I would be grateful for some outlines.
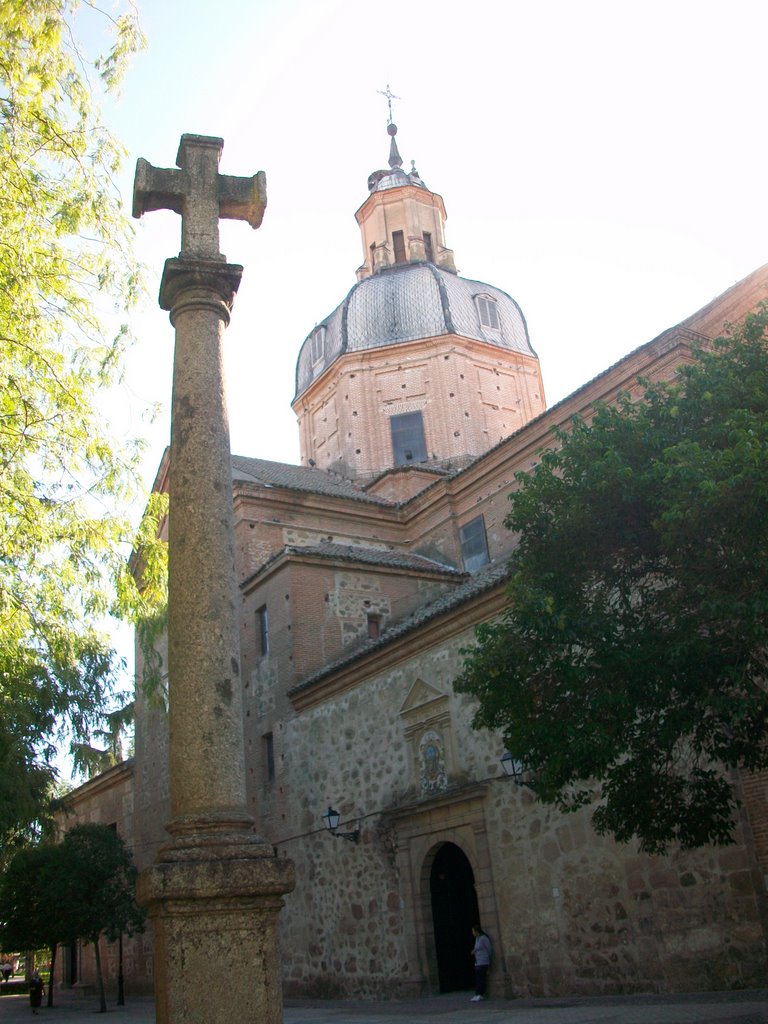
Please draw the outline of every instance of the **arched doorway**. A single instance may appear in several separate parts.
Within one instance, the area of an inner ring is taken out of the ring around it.
[[[446,992],[470,989],[474,982],[474,971],[471,953],[473,942],[471,928],[479,919],[477,898],[474,885],[474,873],[467,857],[459,847],[447,841],[440,848],[435,856],[430,873],[431,904],[440,992]]]

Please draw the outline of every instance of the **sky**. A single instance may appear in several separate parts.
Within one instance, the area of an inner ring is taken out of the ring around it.
[[[296,419],[291,409],[297,351],[310,330],[343,300],[364,257],[354,213],[367,197],[367,175],[388,162],[386,86],[397,96],[393,111],[405,168],[413,160],[428,187],[443,196],[447,210],[446,238],[462,275],[490,283],[510,293],[522,307],[543,372],[548,403],[553,404],[628,352],[689,315],[768,259],[764,55],[768,10],[765,2],[668,0],[643,3],[542,0],[431,0],[399,5],[330,0],[143,0],[138,11],[149,45],[129,69],[120,101],[105,107],[105,119],[129,150],[120,186],[129,209],[136,157],[172,168],[182,132],[223,137],[222,173],[267,173],[268,204],[263,226],[255,232],[245,222],[222,222],[222,253],[245,270],[225,341],[232,450],[239,454],[298,462]],[[159,210],[136,222],[138,251],[148,268],[150,297],[134,324],[139,336],[129,362],[125,429],[148,435],[144,477],[150,486],[169,432],[173,331],[155,301],[164,259],[179,253],[179,216]],[[163,407],[151,428],[141,415],[148,400]]]
[[[353,212],[367,199],[367,175],[388,163],[386,87],[396,95],[393,112],[405,168],[413,159],[427,187],[443,196],[447,210],[446,239],[462,275],[501,287],[519,302],[542,366],[547,400],[552,405],[630,351],[685,318],[768,259],[764,54],[768,7],[762,0],[647,0],[642,4],[613,0],[423,0],[408,5],[327,0],[138,0],[148,47],[130,66],[119,101],[104,104],[105,120],[129,151],[119,184],[129,211],[136,158],[172,168],[182,132],[223,137],[222,173],[267,173],[268,203],[263,226],[256,232],[243,222],[221,222],[222,252],[245,270],[224,342],[232,450],[239,454],[298,463],[298,433],[292,409],[296,357],[303,339],[340,303],[353,285],[364,254]],[[156,298],[164,260],[180,250],[179,216],[158,210],[136,222],[138,252],[147,267],[150,295],[133,322],[138,338],[129,358],[126,383],[114,407],[119,431],[147,436],[144,478],[150,487],[169,435],[173,331]],[[151,402],[161,407],[153,424],[144,415]]]

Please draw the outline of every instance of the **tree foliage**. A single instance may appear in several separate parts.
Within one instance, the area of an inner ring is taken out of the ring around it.
[[[104,727],[92,730],[92,740],[105,746],[95,746],[93,742],[75,742],[70,745],[74,770],[89,778],[102,773],[123,762],[125,758],[123,742],[127,731],[134,723],[134,701],[130,701],[122,706],[104,715]]]
[[[136,871],[129,852],[120,836],[108,826],[97,824],[80,824],[68,831],[61,845],[63,867],[67,874],[59,891],[60,914],[68,932],[94,945],[98,978],[101,1012],[107,1011],[100,954],[99,939],[103,933],[109,941],[114,941],[123,932],[130,934],[144,929],[144,914],[135,901]]]
[[[55,891],[61,866],[60,848],[53,845],[44,844],[18,851],[11,860],[0,878],[0,947],[6,951],[23,951],[45,947],[52,948],[60,941],[67,941],[76,937],[62,934],[59,918],[51,913],[51,894]]]
[[[145,696],[151,700],[163,700],[160,691],[162,660],[157,648],[157,642],[167,629],[168,571],[167,520],[169,504],[169,494],[154,491],[149,498],[136,534],[131,558],[120,565],[115,613],[135,627],[137,643],[142,655],[142,671],[140,683]]]
[[[96,625],[108,608],[119,542],[128,537],[127,526],[118,511],[132,484],[136,449],[119,446],[108,434],[98,396],[117,381],[127,330],[120,320],[137,295],[138,279],[131,253],[131,233],[113,182],[123,151],[102,125],[94,98],[101,88],[115,88],[128,55],[142,42],[131,11],[114,21],[114,46],[106,56],[92,59],[76,44],[77,0],[5,0],[0,6],[0,547],[0,846],[24,836],[31,820],[39,817],[54,774],[51,764],[55,731],[64,725],[77,742],[84,741],[105,706],[115,670],[114,655]],[[92,4],[85,4],[81,13],[97,16]]]
[[[18,851],[0,878],[0,946],[7,950],[22,950],[49,947],[54,963],[57,944],[71,945],[77,938],[95,944],[101,1011],[107,1010],[98,944],[101,934],[112,942],[123,932],[131,934],[144,928],[144,913],[135,903],[136,871],[129,852],[120,836],[111,827],[100,824],[82,824],[71,828],[59,844],[45,844]]]
[[[57,949],[60,943],[72,944],[78,936],[66,930],[66,924],[60,915],[51,912],[55,909],[60,883],[60,875],[64,867],[61,848],[50,844],[43,844],[17,851],[0,878],[0,948],[9,952],[48,948],[52,977],[55,969]],[[53,1006],[53,986],[48,984],[48,1005]]]
[[[557,434],[557,447],[545,453],[533,475],[519,474],[506,525],[521,536],[510,563],[509,606],[500,621],[478,628],[476,646],[467,650],[457,689],[479,699],[474,725],[501,730],[512,755],[529,767],[538,797],[567,811],[597,801],[592,820],[597,830],[625,842],[635,836],[645,851],[662,853],[672,841],[684,848],[731,841],[737,798],[732,770],[768,768],[768,420],[768,307],[764,306],[684,366],[673,383],[643,383],[642,401],[622,394],[615,405],[598,406],[590,423],[577,419]]]

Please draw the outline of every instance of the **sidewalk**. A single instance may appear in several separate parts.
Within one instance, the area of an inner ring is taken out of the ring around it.
[[[603,1024],[768,1024],[768,990],[697,994],[682,996],[634,996],[620,997],[520,1000],[492,1000],[480,1003],[469,1003],[469,994],[452,994],[410,1001],[371,1002],[351,1001],[287,1002],[284,1012],[285,1024],[429,1024]],[[108,1001],[108,1013],[100,1018],[97,998],[55,992],[55,1006],[49,1009],[44,1004],[37,1018],[33,1016],[26,995],[0,995],[0,1023],[5,1024],[38,1021],[42,1024],[93,1024],[100,1019],[112,1024],[154,1024],[154,1001],[150,998],[129,998],[125,1007],[114,1006],[113,998]],[[253,1022],[236,1022],[240,1024],[257,1024]]]

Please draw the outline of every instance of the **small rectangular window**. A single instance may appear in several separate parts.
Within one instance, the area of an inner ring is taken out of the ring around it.
[[[263,604],[256,612],[256,633],[257,655],[260,657],[266,657],[269,653],[269,636],[267,607]]]
[[[460,528],[459,533],[463,563],[466,571],[474,571],[489,562],[489,556],[483,515],[480,515]]]
[[[494,300],[487,297],[479,296],[477,302],[481,324],[495,330],[500,330],[500,325],[498,311],[496,303]]]
[[[430,232],[423,232],[423,236],[426,260],[430,263],[434,263],[434,256],[432,244],[432,237]]]
[[[392,416],[390,420],[394,465],[397,466],[426,461],[427,456],[422,417],[422,412],[415,412]]]
[[[271,782],[275,780],[274,740],[272,732],[263,735],[264,765],[264,773],[266,781]]]
[[[379,615],[373,614],[367,614],[367,629],[368,637],[372,639],[377,639],[380,635],[381,619]]]
[[[392,237],[395,263],[398,264],[406,262],[406,257],[403,231],[394,231]]]
[[[316,328],[312,336],[312,359],[313,363],[320,361],[325,356],[325,346],[326,328],[323,326]]]

